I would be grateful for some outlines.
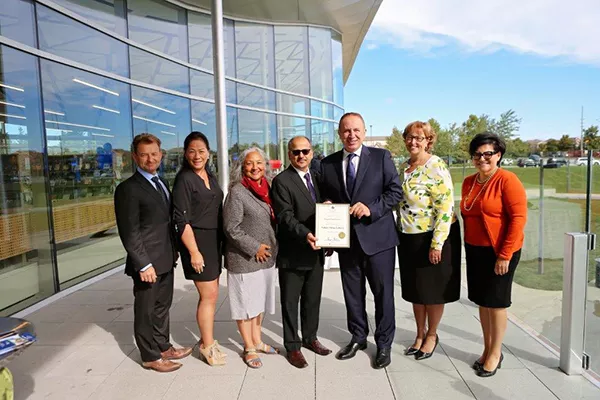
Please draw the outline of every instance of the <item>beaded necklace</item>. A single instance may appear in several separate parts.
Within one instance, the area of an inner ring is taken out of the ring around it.
[[[474,180],[472,186],[463,202],[464,209],[467,211],[470,211],[478,198],[484,190],[491,178],[494,176],[498,169],[498,167],[496,167],[496,168],[489,177],[486,178],[483,182],[479,181],[479,174]],[[467,205],[467,201],[470,197],[473,190],[476,184],[477,183],[483,184],[481,188],[473,200],[469,208]]]

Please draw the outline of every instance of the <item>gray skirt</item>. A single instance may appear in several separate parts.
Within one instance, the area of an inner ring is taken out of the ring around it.
[[[275,314],[276,281],[277,273],[275,266],[273,267],[250,273],[233,273],[228,271],[227,276],[227,283],[231,314],[232,319],[237,320],[245,320],[253,318],[262,313]]]

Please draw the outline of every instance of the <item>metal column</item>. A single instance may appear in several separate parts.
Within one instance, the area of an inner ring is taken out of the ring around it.
[[[583,372],[585,324],[585,308],[587,284],[587,266],[589,249],[593,247],[594,236],[586,233],[565,233],[565,239],[563,273],[562,319],[560,349],[560,369],[569,375],[579,375]]]
[[[225,81],[223,27],[223,17],[222,0],[211,0],[211,14],[212,36],[215,104],[217,143],[218,169],[219,183],[225,195],[227,194],[229,183],[229,160],[227,136],[226,86]]]

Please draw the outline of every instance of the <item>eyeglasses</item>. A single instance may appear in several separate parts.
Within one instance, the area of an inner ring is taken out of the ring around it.
[[[405,139],[406,142],[411,142],[414,140],[419,143],[420,143],[427,139],[425,136],[417,136],[407,135]]]
[[[300,154],[301,153],[306,156],[307,155],[311,152],[311,149],[297,149],[295,150],[291,150],[292,154],[295,156],[299,156]]]
[[[482,158],[482,157],[486,160],[492,159],[491,158],[492,156],[498,153],[498,151],[488,151],[484,152],[474,152],[472,156],[472,157],[474,160],[478,160]]]

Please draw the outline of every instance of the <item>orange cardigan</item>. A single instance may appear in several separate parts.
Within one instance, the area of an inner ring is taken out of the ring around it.
[[[527,215],[527,199],[525,190],[519,178],[513,173],[502,168],[499,168],[487,185],[484,192],[479,197],[478,201],[481,201],[482,218],[486,230],[498,258],[510,260],[514,252],[522,248],[524,239],[524,231]],[[476,178],[477,174],[465,178],[462,187],[462,199],[466,198]],[[468,230],[470,225],[465,223],[464,229]],[[461,200],[461,212],[465,208]]]

